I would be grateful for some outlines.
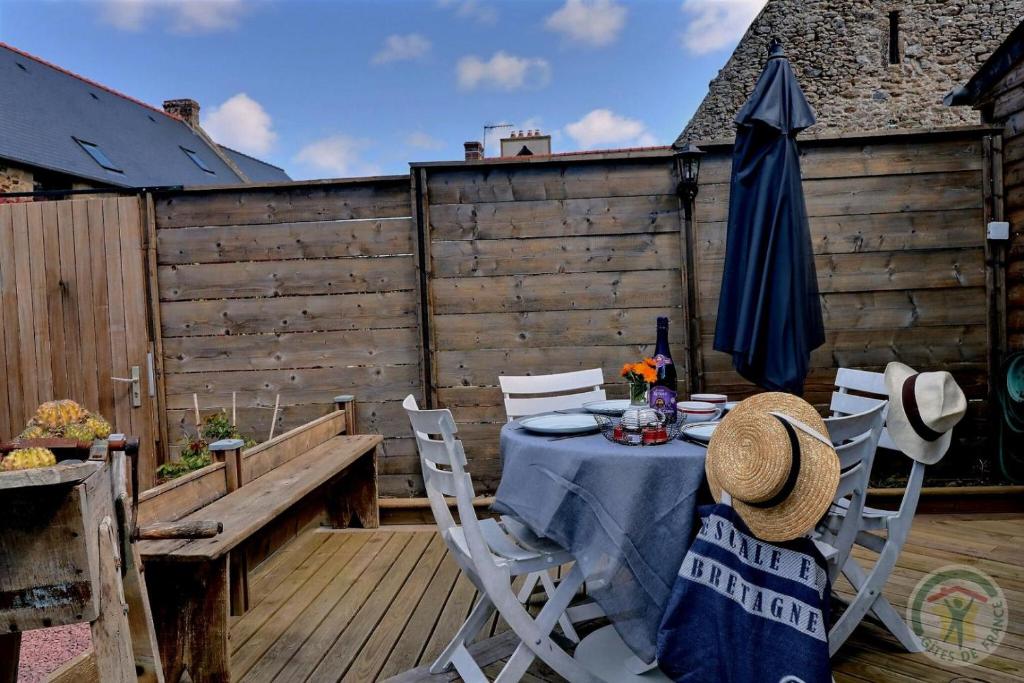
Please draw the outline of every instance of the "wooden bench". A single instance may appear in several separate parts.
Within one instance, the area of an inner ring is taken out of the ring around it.
[[[376,451],[382,436],[355,434],[355,403],[351,396],[339,396],[336,411],[243,452],[240,442],[211,445],[219,462],[140,494],[138,517],[141,524],[163,521],[219,521],[224,530],[215,537],[195,540],[160,540],[140,542],[153,618],[166,681],[175,683],[187,669],[193,681],[230,681],[229,615],[241,615],[248,607],[248,571],[308,526],[323,521],[341,529],[357,523],[364,528],[376,528],[379,523],[376,477]]]

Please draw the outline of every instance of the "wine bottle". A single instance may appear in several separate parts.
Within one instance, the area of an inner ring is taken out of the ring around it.
[[[665,415],[669,423],[674,423],[677,419],[677,375],[668,344],[668,317],[658,317],[657,322],[657,339],[654,358],[657,371],[657,378],[650,388],[648,394],[650,407],[660,411]]]

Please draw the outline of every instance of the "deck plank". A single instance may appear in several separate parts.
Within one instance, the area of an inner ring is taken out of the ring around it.
[[[413,535],[405,550],[377,583],[372,593],[352,618],[346,621],[346,625],[306,680],[315,683],[335,682],[346,672],[365,645],[397,594],[416,565],[434,534],[420,533]]]
[[[295,599],[286,606],[271,623],[270,628],[265,628],[251,639],[247,646],[238,652],[232,661],[233,678],[254,682],[274,680],[282,669],[287,666],[303,647],[319,625],[331,615],[332,611],[364,575],[366,568],[376,561],[382,552],[391,561],[398,556],[408,539],[383,532],[366,537],[360,553],[354,555],[351,562],[327,574],[328,582],[322,586],[317,583],[310,583],[309,590],[303,592],[301,600]]]
[[[437,624],[443,609],[459,575],[459,567],[450,555],[446,555],[409,620],[379,675],[381,679],[386,679],[416,667]]]
[[[267,595],[234,623],[231,627],[232,650],[237,651],[272,617],[283,607],[287,605],[296,592],[305,585],[308,580],[319,573],[329,578],[337,573],[338,567],[342,566],[358,552],[362,545],[361,540],[351,536],[332,535],[313,552]],[[312,586],[308,592],[316,593]]]
[[[452,672],[431,677],[426,670],[467,616],[478,594],[472,584],[459,570],[436,533],[429,529],[398,530],[387,529],[330,533],[308,531],[254,572],[255,608],[231,624],[236,651],[232,661],[233,679],[246,681],[341,680],[449,681],[457,678]],[[941,515],[919,517],[884,593],[901,614],[909,596],[923,575],[949,563],[967,563],[991,574],[1005,591],[1011,620],[999,650],[979,664],[964,667],[937,662],[926,655],[904,653],[890,634],[870,623],[862,625],[833,661],[838,683],[944,683],[956,679],[1006,683],[1024,679],[1024,549],[1024,515]],[[472,649],[486,657],[484,671],[495,676],[513,647],[503,621],[492,619],[484,630],[495,637],[475,642]],[[523,680],[529,683],[553,683],[561,680],[543,664],[535,663]],[[838,595],[850,598],[853,589],[842,578],[835,587]],[[876,555],[858,548],[854,556],[871,563]]]
[[[404,631],[409,619],[425,595],[428,587],[438,569],[446,551],[444,543],[439,535],[431,533],[429,546],[383,616],[370,637],[357,655],[343,680],[356,682],[378,680],[380,672],[393,648]]]
[[[253,569],[250,574],[249,582],[251,605],[254,606],[267,595],[328,538],[325,534],[307,533],[299,536],[292,542],[285,545],[276,553]]]
[[[419,665],[430,664],[437,658],[452,639],[459,628],[467,617],[476,599],[476,590],[465,574],[460,573],[458,578],[432,634],[420,658]]]

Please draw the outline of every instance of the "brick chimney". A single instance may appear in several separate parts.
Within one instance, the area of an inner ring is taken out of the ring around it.
[[[465,155],[465,160],[480,160],[484,158],[484,148],[482,143],[478,141],[468,141],[464,143]]]
[[[164,111],[170,114],[178,116],[184,120],[189,126],[195,128],[199,126],[199,117],[200,107],[199,103],[192,99],[182,99],[164,100],[163,105]]]

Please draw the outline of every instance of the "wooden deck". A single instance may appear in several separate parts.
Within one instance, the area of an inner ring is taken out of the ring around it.
[[[387,527],[374,531],[311,531],[303,535],[255,571],[250,586],[254,604],[249,612],[231,623],[233,679],[240,681],[382,681],[429,663],[443,648],[468,613],[476,592],[449,557],[439,536],[428,527]],[[999,582],[1009,601],[1009,629],[998,651],[977,666],[961,667],[940,664],[923,654],[903,653],[890,636],[871,626],[863,626],[834,660],[836,682],[984,681],[994,683],[1021,681],[1024,673],[1024,515],[932,515],[918,518],[897,570],[885,593],[901,612],[909,592],[924,573],[953,562],[977,566]],[[510,650],[501,624],[492,623],[479,644],[497,667]],[[536,682],[560,679],[536,663],[525,680]],[[434,677],[406,675],[401,680],[430,680]]]

